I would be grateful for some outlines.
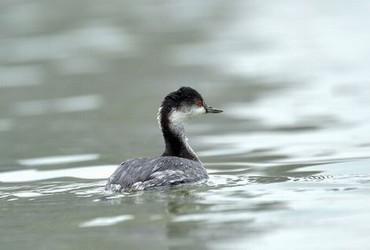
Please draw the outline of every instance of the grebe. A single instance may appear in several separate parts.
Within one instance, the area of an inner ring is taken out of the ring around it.
[[[157,119],[163,135],[165,144],[165,151],[161,156],[153,158],[143,158],[131,159],[123,162],[111,176],[104,189],[113,191],[132,190],[142,190],[153,187],[169,185],[174,185],[204,181],[208,179],[207,171],[198,157],[188,143],[184,128],[184,123],[190,118],[201,114],[210,113],[219,113],[223,111],[206,105],[202,96],[195,90],[189,87],[181,87],[181,88],[167,95],[160,106]]]

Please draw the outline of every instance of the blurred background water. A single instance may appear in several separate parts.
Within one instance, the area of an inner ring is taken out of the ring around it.
[[[327,0],[301,1],[286,0],[270,1],[100,1],[0,0],[0,235],[1,249],[99,249],[106,248],[145,249],[367,249],[369,244],[370,196],[370,35],[369,2],[364,0],[348,1]],[[187,127],[191,144],[209,170],[212,180],[206,185],[168,188],[109,196],[103,194],[104,181],[124,159],[142,156],[154,156],[162,153],[163,142],[156,123],[157,109],[164,96],[181,86],[192,86],[205,96],[207,103],[225,110],[221,115],[201,117]]]

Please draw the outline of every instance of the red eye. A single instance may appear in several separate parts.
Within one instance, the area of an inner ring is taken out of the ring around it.
[[[198,98],[195,102],[197,106],[202,107],[203,105],[203,100],[199,99]]]

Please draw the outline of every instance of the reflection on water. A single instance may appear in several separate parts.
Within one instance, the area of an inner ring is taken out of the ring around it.
[[[106,217],[96,218],[92,220],[84,222],[80,224],[80,227],[92,227],[111,226],[121,222],[129,220],[135,218],[131,215],[119,215],[121,216],[110,217]]]
[[[56,178],[67,177],[87,179],[107,179],[110,175],[117,167],[116,165],[109,165],[105,166],[99,166],[89,167],[73,168],[54,170],[37,170],[33,169],[29,170],[11,171],[0,173],[0,181],[4,183],[10,182],[13,183],[26,182],[44,180],[52,179]]]
[[[259,1],[170,1],[153,4],[124,2],[115,0],[93,4],[84,0],[57,2],[35,0],[26,2],[3,1],[0,11],[0,199],[1,219],[0,240],[4,249],[99,249],[103,248],[198,249],[365,249],[369,246],[368,232],[370,180],[369,102],[370,60],[369,5],[363,0],[338,4],[335,0],[317,1],[276,1],[267,3]],[[190,142],[209,170],[211,180],[205,185],[167,187],[141,192],[114,194],[104,193],[105,180],[123,159],[161,154],[163,146],[155,118],[158,106],[164,95],[182,85],[190,85],[199,90],[207,100],[225,111],[220,117],[205,116],[189,127]]]
[[[78,155],[60,156],[52,156],[40,158],[26,159],[19,160],[18,162],[20,165],[29,166],[51,165],[54,164],[65,164],[69,163],[85,161],[96,160],[99,158],[99,154],[86,154],[82,155]]]
[[[1,67],[0,65],[0,73],[1,77],[0,88],[13,87],[20,87],[32,85],[35,85],[43,83],[43,74],[42,69],[41,67],[33,66],[27,66],[5,67]]]
[[[9,119],[0,119],[0,132],[3,131],[10,130],[13,124],[13,121]]]
[[[15,103],[14,106],[14,113],[20,115],[40,115],[50,113],[75,112],[90,110],[98,109],[102,104],[101,98],[97,95],[89,95],[87,96],[83,96],[71,97],[60,99],[34,101]]]

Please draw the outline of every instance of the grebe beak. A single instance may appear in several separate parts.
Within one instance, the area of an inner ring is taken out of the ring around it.
[[[206,113],[219,113],[223,112],[223,110],[217,109],[207,105],[204,106],[206,110]]]

